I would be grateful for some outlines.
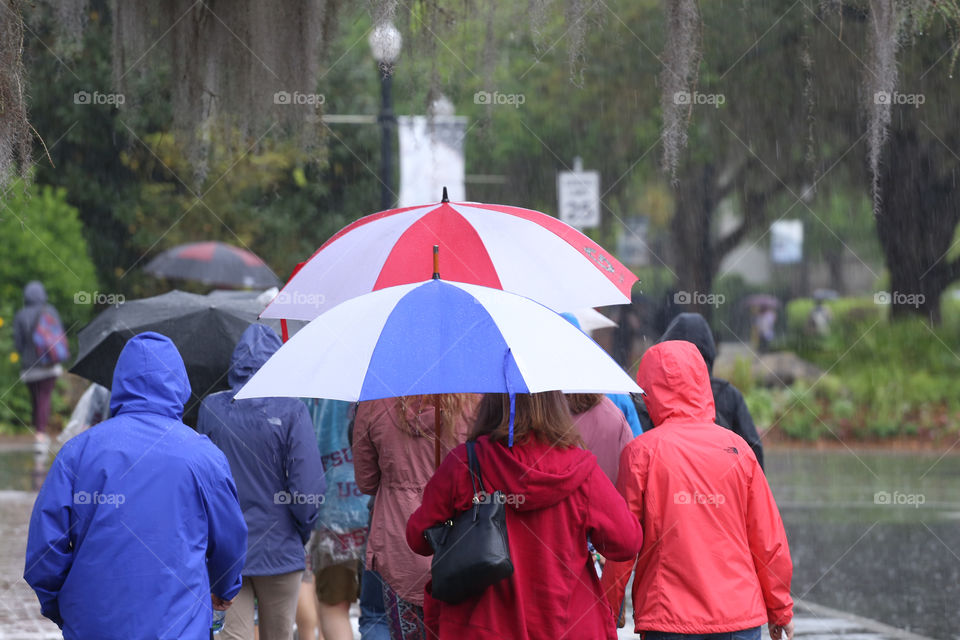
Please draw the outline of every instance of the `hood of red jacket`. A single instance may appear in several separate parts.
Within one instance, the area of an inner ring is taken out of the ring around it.
[[[644,401],[654,425],[658,426],[668,420],[696,421],[712,423],[715,419],[714,399],[707,367],[701,354],[693,343],[682,340],[661,342],[649,348],[644,355],[638,370],[637,382],[645,392]]]
[[[530,511],[549,507],[566,498],[585,482],[592,470],[596,468],[595,456],[591,452],[578,448],[563,448],[555,447],[534,439],[510,448],[503,444],[490,441],[488,437],[480,437],[477,443],[477,455],[486,491],[499,490],[505,494],[507,504],[520,511]]]

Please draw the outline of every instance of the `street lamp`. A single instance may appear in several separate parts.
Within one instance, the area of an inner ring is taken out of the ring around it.
[[[400,54],[402,43],[402,35],[391,22],[384,22],[377,25],[370,34],[369,43],[374,57],[377,62],[381,80],[381,111],[378,118],[382,133],[380,174],[381,188],[381,209],[385,210],[392,207],[394,198],[392,183],[393,172],[392,163],[392,140],[395,118],[392,107],[392,84],[393,66]]]

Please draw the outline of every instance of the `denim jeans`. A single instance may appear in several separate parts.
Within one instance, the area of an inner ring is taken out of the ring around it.
[[[383,603],[382,582],[378,573],[365,569],[361,581],[360,610],[359,630],[363,640],[390,640],[390,635]]]
[[[682,634],[654,631],[648,631],[645,635],[645,640],[760,640],[761,636],[761,627],[738,631],[709,634]]]

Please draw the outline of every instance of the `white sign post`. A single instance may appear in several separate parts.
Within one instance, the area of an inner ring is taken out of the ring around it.
[[[600,225],[600,177],[598,171],[582,171],[582,160],[578,156],[574,161],[574,171],[559,172],[557,180],[559,217],[563,221],[577,228],[592,228]]]
[[[795,264],[801,262],[803,257],[803,223],[799,220],[779,220],[772,223],[770,228],[771,242],[771,261],[776,264]]]

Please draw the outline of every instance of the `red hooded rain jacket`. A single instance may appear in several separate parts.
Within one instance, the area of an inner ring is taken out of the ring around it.
[[[624,560],[635,557],[642,544],[641,527],[590,452],[577,448],[555,448],[534,439],[510,448],[481,436],[475,448],[487,491],[498,489],[506,494],[508,534],[514,573],[479,596],[453,606],[425,596],[425,617],[429,627],[443,639],[465,640],[590,639],[616,638],[613,615],[602,594],[587,546],[587,536],[604,556]],[[432,549],[423,536],[425,530],[468,508],[473,494],[463,444],[448,455],[424,490],[422,506],[410,517],[406,532],[408,545],[419,554],[431,555]]]
[[[706,366],[695,345],[684,341],[668,341],[651,347],[642,358],[637,381],[647,394],[645,400],[655,427],[628,443],[621,456],[617,487],[643,526],[644,546],[637,560],[633,592],[635,632],[656,631],[689,634],[709,634],[748,629],[772,622],[783,625],[792,619],[791,579],[792,564],[781,518],[764,475],[749,445],[738,435],[714,423],[714,401]],[[634,562],[607,562],[602,583],[613,609],[619,610]]]

